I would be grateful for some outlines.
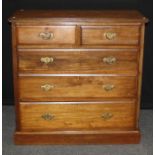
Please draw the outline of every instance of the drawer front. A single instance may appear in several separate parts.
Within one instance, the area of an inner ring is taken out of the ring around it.
[[[137,45],[139,42],[139,27],[137,26],[82,26],[82,44],[86,44],[91,45],[89,44],[96,45],[116,45]]]
[[[107,102],[101,103],[80,103],[82,104],[76,103],[72,104],[74,103],[69,104],[65,103],[61,103],[57,104],[56,102],[54,103],[37,103],[31,104],[33,103],[24,102],[20,104],[20,118],[21,122],[20,123],[22,132],[23,131],[34,131],[32,130],[36,131],[69,130],[98,130],[111,129],[115,130],[124,129],[133,129],[135,126],[135,103],[131,102],[127,101],[129,102],[114,103],[116,102],[106,103]]]
[[[121,74],[136,75],[137,71],[137,51],[135,50],[131,51],[125,50],[102,50],[98,51],[94,50],[87,51],[77,50],[73,51],[65,50],[53,50],[51,51],[20,51],[19,54],[19,69],[20,73],[42,73],[46,74],[51,73],[59,73],[57,74],[66,73],[93,73],[114,74]]]
[[[17,27],[17,42],[20,44],[36,44],[41,45],[48,44],[52,45],[67,44],[75,44],[75,26],[19,26],[21,27]]]
[[[70,98],[75,101],[76,101],[77,98],[83,99],[90,98],[97,98],[122,97],[135,97],[136,93],[136,78],[134,77],[118,77],[111,76],[113,77],[93,76],[61,76],[39,77],[30,77],[26,76],[24,77],[20,77],[19,82],[19,86],[20,100],[23,101],[54,101],[63,99],[62,100],[62,101],[66,100]]]

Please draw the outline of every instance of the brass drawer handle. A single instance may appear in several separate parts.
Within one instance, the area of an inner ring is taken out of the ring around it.
[[[54,58],[50,57],[41,57],[40,60],[42,63],[48,64],[53,62],[54,60]]]
[[[102,119],[107,120],[111,119],[113,116],[113,114],[108,112],[104,113],[101,115],[101,117]]]
[[[116,57],[110,56],[109,57],[105,57],[103,58],[103,62],[110,65],[116,63],[117,61]]]
[[[114,85],[110,84],[105,84],[107,85],[103,85],[104,90],[106,91],[110,91],[114,89],[116,87]]]
[[[109,40],[112,40],[116,38],[117,34],[114,32],[105,32],[104,35],[105,38]]]
[[[48,91],[52,89],[53,87],[54,89],[54,86],[49,84],[44,84],[46,85],[42,85],[41,88],[43,91]]]
[[[39,32],[39,37],[43,39],[44,40],[49,40],[54,38],[54,34],[50,32],[41,32],[40,34]]]
[[[46,113],[42,115],[41,118],[48,121],[49,121],[51,120],[55,117],[49,113]]]

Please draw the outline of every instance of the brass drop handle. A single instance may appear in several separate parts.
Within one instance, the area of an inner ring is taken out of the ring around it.
[[[106,91],[110,91],[114,89],[116,87],[112,84],[105,84],[107,85],[103,85],[104,90]]]
[[[49,113],[46,113],[42,115],[41,118],[48,121],[52,120],[54,117],[53,115]]]
[[[46,85],[42,85],[41,88],[43,91],[50,91],[53,87],[54,89],[54,86],[49,84],[44,84]]]
[[[39,37],[43,39],[44,40],[49,40],[54,38],[54,34],[50,32],[41,32],[40,34],[39,32]]]
[[[117,61],[116,57],[112,56],[108,56],[110,57],[105,57],[103,58],[103,62],[110,65],[116,63]]]
[[[55,60],[54,59],[53,57],[41,57],[40,60],[42,63],[47,64],[51,63]]]
[[[108,112],[106,112],[102,114],[101,117],[103,120],[108,120],[112,118],[113,116],[113,114]]]
[[[109,40],[112,40],[116,38],[117,34],[114,32],[105,32],[104,35],[105,38]]]

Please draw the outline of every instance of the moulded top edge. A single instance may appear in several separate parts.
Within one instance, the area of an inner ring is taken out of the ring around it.
[[[98,22],[100,21],[105,22],[148,22],[148,19],[145,17],[139,12],[135,10],[92,10],[82,11],[78,10],[18,10],[9,18],[9,22],[24,22],[31,21],[35,22],[42,21],[59,21],[78,22],[78,21],[91,22],[95,21]]]

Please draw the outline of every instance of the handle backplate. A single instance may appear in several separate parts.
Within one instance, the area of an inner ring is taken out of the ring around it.
[[[54,117],[53,115],[49,113],[46,113],[42,115],[41,118],[48,121],[52,120]]]
[[[54,60],[54,58],[52,57],[41,57],[40,59],[40,63],[41,62],[45,64],[48,64],[53,62]]]
[[[114,32],[106,32],[105,31],[104,36],[107,40],[112,40],[116,38],[117,34]]]
[[[43,39],[44,40],[49,40],[54,38],[54,34],[50,32],[41,32],[40,34],[39,32],[39,37]]]
[[[103,60],[104,63],[111,65],[111,64],[115,64],[117,61],[116,57],[112,56],[107,56],[109,57],[104,57]]]
[[[113,114],[109,112],[106,112],[102,114],[101,117],[103,120],[108,120],[112,118],[113,116]]]
[[[110,91],[114,89],[116,87],[112,84],[107,84],[103,85],[104,90],[106,91]]]
[[[54,86],[49,84],[44,84],[46,85],[42,85],[41,88],[43,91],[50,91],[53,87],[54,89]]]

